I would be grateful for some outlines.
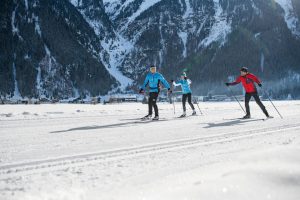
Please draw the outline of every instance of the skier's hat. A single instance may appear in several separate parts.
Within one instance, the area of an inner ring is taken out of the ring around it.
[[[156,66],[152,65],[151,64],[150,69],[152,68],[156,68]]]
[[[187,77],[187,75],[184,71],[183,73],[182,71],[181,76]]]
[[[242,67],[240,71],[242,72],[246,72],[247,73],[248,72],[248,68],[246,67]]]

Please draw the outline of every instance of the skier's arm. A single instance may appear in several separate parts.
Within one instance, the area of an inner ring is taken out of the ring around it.
[[[173,81],[173,85],[176,87],[181,85],[182,84],[178,81],[174,82],[176,81]]]
[[[192,83],[193,82],[189,79],[187,79],[188,84],[191,85]]]
[[[169,84],[166,80],[161,74],[160,76],[160,80],[163,84],[168,90],[170,89],[170,85]]]
[[[254,76],[256,75],[251,74],[250,77],[251,79],[259,85],[261,84],[261,81],[257,78],[259,77]]]
[[[149,82],[149,76],[147,75],[143,84],[141,88],[139,89],[144,90],[145,90],[145,89]]]
[[[239,84],[241,81],[241,76],[239,76],[236,80],[236,81],[230,83],[226,83],[227,86],[231,86]]]

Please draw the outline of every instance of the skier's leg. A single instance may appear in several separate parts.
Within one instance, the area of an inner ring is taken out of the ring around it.
[[[192,103],[192,95],[190,92],[188,95],[188,102],[193,111],[195,110],[194,105]]]
[[[253,94],[253,96],[256,102],[267,117],[269,117],[269,115],[265,107],[261,101],[257,93]]]
[[[155,114],[155,116],[159,116],[157,103],[158,93],[153,93],[153,97],[152,104],[154,108]]]
[[[148,106],[148,115],[152,115],[153,100],[153,93],[149,93]]]
[[[249,103],[252,95],[250,93],[246,93],[245,96],[245,101],[246,115],[249,116],[250,116],[250,110]]]
[[[187,95],[185,94],[182,95],[182,99],[183,113],[187,112],[186,111],[186,103]]]

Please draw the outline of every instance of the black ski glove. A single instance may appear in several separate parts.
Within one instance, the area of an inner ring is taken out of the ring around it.
[[[140,89],[139,94],[143,94],[144,92],[144,90],[142,89]]]
[[[262,87],[262,84],[260,83],[257,84],[259,85],[257,86]]]
[[[172,94],[172,91],[169,87],[168,92],[168,93]]]
[[[225,83],[225,84],[227,87],[230,86],[230,83]]]
[[[171,82],[173,83],[174,81],[172,78]]]

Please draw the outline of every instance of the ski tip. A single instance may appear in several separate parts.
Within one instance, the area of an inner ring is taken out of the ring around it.
[[[270,119],[274,119],[274,117],[273,116],[270,116],[261,120],[265,121]]]

